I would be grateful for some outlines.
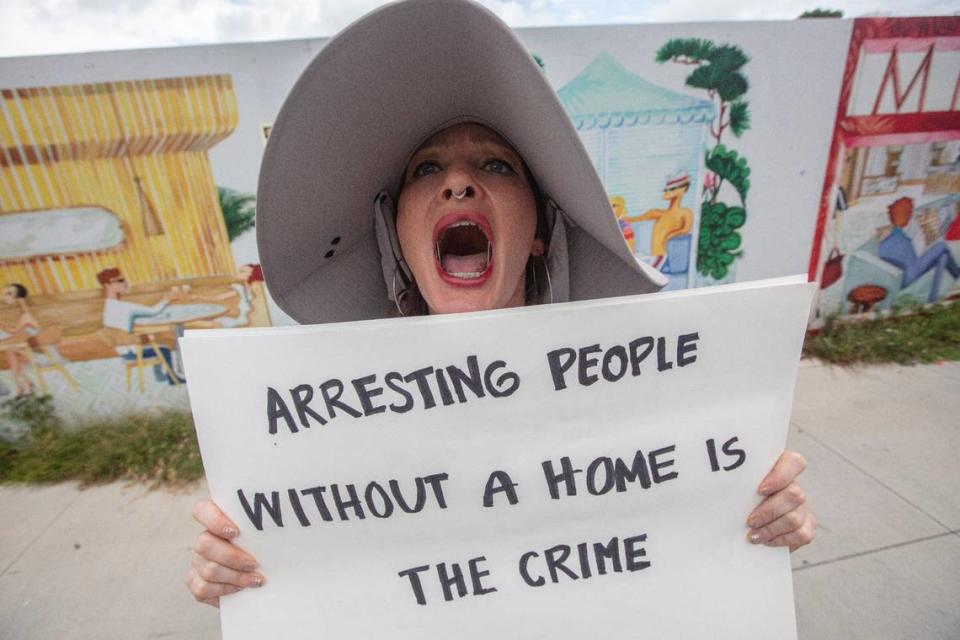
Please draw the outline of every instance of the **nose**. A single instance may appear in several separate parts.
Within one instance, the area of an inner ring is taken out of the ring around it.
[[[467,198],[475,198],[478,194],[478,185],[475,177],[472,173],[469,168],[459,163],[453,163],[447,167],[442,185],[442,189],[440,195],[443,201],[459,200],[463,200]]]

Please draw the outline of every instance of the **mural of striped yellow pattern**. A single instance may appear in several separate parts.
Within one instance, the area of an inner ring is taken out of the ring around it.
[[[0,214],[95,205],[113,212],[123,224],[124,244],[111,250],[0,261],[0,282],[20,282],[39,294],[97,288],[96,273],[106,267],[120,267],[132,284],[233,273],[235,267],[206,151],[234,131],[239,114],[230,76],[219,75],[34,88],[0,89]]]

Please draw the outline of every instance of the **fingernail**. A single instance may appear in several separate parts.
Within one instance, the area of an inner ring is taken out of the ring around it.
[[[224,537],[229,538],[235,537],[238,533],[237,529],[230,527],[225,527],[221,530]]]
[[[747,525],[752,528],[756,527],[758,523],[756,518],[751,516],[747,521]]]
[[[761,538],[760,534],[756,533],[752,533],[754,534],[750,534],[749,539],[753,544],[757,544],[760,542]]]
[[[767,496],[771,494],[772,492],[772,488],[768,485],[762,485],[759,489],[759,493],[762,495]]]
[[[249,578],[250,586],[256,588],[262,586],[263,582],[263,576],[255,574]]]

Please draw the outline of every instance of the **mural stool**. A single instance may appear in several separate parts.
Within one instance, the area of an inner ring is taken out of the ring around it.
[[[36,377],[38,386],[42,395],[46,395],[47,389],[44,373],[56,372],[60,373],[74,391],[79,389],[77,382],[65,367],[61,356],[56,346],[60,342],[62,335],[62,326],[51,326],[41,330],[38,334],[28,340],[29,348],[26,352]]]
[[[865,313],[871,311],[873,307],[887,297],[887,290],[882,287],[874,285],[862,285],[852,289],[848,295],[848,300],[852,303],[850,314]]]

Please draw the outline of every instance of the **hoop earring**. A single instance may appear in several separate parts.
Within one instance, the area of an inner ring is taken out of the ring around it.
[[[416,287],[415,281],[411,281],[410,285],[399,291],[397,289],[397,274],[400,266],[398,262],[393,270],[392,285],[393,300],[400,316],[405,317],[415,315],[424,315],[425,311],[422,297],[420,297]],[[403,309],[407,306],[407,312]]]
[[[528,286],[527,297],[528,303],[537,304],[548,304],[553,303],[553,297],[552,284],[548,267],[545,259],[543,255],[531,256],[527,263],[528,269]],[[539,283],[539,278],[537,274],[538,268],[538,262],[542,268],[548,291],[548,300],[544,300],[544,296]]]
[[[406,314],[401,306],[401,299],[406,300],[407,296],[409,296],[410,292],[409,288],[404,288],[398,295],[397,286],[397,274],[400,266],[398,262],[394,267],[392,279],[392,288],[393,300],[399,314],[405,318]]]
[[[554,301],[553,297],[552,284],[549,269],[545,257],[541,254],[540,259],[542,264],[545,275],[549,293],[549,300],[547,304],[552,304]]]

